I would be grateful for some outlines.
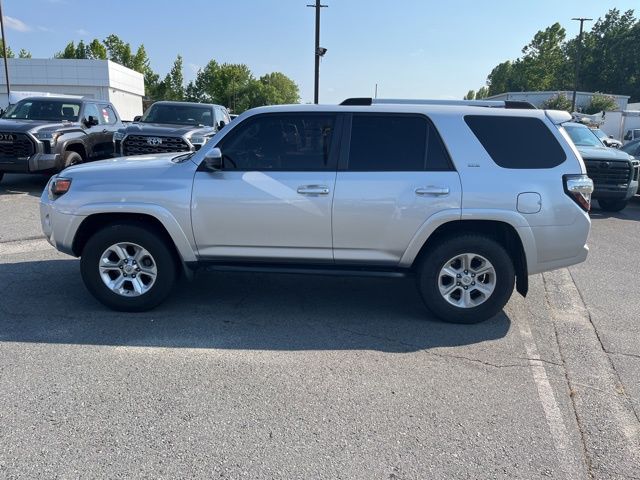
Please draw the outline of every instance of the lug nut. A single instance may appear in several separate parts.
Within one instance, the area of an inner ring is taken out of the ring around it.
[[[475,282],[472,282],[471,285],[475,285]]]
[[[457,278],[461,278],[461,274],[457,274],[456,276]]]
[[[122,275],[125,277],[127,277],[127,274],[125,273]]]
[[[132,278],[136,278],[136,274],[134,274],[133,273]]]
[[[123,269],[123,266],[121,265],[118,267],[121,269]]]
[[[466,286],[465,285],[464,290],[468,290],[468,287]]]
[[[464,273],[467,274],[468,274],[468,270],[464,270]]]
[[[471,277],[475,277],[475,274],[473,273],[472,272]]]
[[[138,267],[136,267],[136,271],[139,272],[140,270],[140,268]]]

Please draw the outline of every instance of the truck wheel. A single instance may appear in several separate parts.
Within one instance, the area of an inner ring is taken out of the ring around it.
[[[86,287],[100,302],[112,309],[120,311],[137,312],[149,310],[157,306],[169,295],[177,276],[176,262],[172,252],[161,234],[153,229],[133,224],[113,224],[95,233],[88,241],[83,251],[80,264],[82,277]]]
[[[623,200],[608,200],[602,199],[598,201],[599,205],[602,210],[612,212],[618,212],[624,209],[629,201]]]
[[[74,151],[66,151],[63,155],[63,159],[62,164],[58,170],[61,171],[69,167],[83,162],[82,156],[78,153]]]
[[[424,256],[418,269],[418,288],[428,309],[444,322],[468,324],[478,323],[493,317],[505,306],[513,291],[515,280],[515,272],[512,260],[504,248],[497,242],[487,237],[479,235],[468,234],[464,235],[447,237]]]
[[[4,172],[0,172],[0,182],[2,181],[4,174]]]

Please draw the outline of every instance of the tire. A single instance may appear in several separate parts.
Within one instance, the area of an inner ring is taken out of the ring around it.
[[[515,270],[511,259],[505,248],[492,239],[481,235],[464,234],[460,236],[448,236],[441,239],[438,245],[424,255],[418,267],[418,289],[428,309],[441,320],[448,323],[467,324],[479,323],[495,316],[505,306],[513,291],[515,282]],[[449,290],[449,294],[441,293],[441,286],[443,291]],[[462,302],[467,302],[467,307],[462,306]],[[461,305],[454,305],[458,300]],[[489,273],[482,273],[483,269]],[[491,266],[493,270],[487,270]]]
[[[100,302],[113,310],[131,312],[147,311],[159,305],[170,293],[177,277],[177,263],[170,246],[162,233],[145,225],[125,223],[110,225],[94,234],[88,241],[83,250],[80,263],[82,278],[87,289]],[[112,283],[112,288],[106,285],[108,280]],[[126,257],[126,263],[122,260]]]
[[[624,209],[629,201],[625,200],[607,200],[603,199],[598,201],[599,205],[602,210],[610,212],[618,212]]]
[[[83,157],[78,153],[74,151],[65,151],[63,155],[62,162],[58,169],[59,172],[71,166],[76,164],[83,163]]]
[[[2,181],[4,174],[4,172],[0,172],[0,182]]]

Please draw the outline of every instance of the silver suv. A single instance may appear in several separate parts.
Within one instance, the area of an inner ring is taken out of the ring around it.
[[[428,309],[444,321],[472,324],[494,316],[506,304],[514,288],[526,296],[529,275],[582,262],[587,256],[590,198],[593,186],[580,155],[560,125],[571,117],[563,112],[526,109],[508,102],[460,102],[351,99],[338,106],[295,105],[252,109],[224,128],[198,152],[122,158],[71,167],[51,179],[41,197],[42,230],[57,249],[80,258],[81,272],[86,287],[101,303],[120,311],[142,311],[155,307],[168,296],[180,272],[190,279],[197,266],[236,270],[397,276],[413,275]]]

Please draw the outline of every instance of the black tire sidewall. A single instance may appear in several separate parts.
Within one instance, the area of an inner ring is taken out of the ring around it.
[[[133,224],[115,224],[104,228],[93,235],[88,241],[84,248],[80,262],[82,278],[86,287],[95,298],[109,308],[120,311],[136,312],[149,310],[161,303],[170,293],[175,282],[177,273],[175,259],[163,236],[153,229]],[[98,267],[101,255],[110,246],[121,242],[129,242],[137,244],[146,249],[154,258],[157,268],[157,276],[154,284],[149,291],[142,295],[135,297],[124,297],[113,292],[105,285],[100,276]]]
[[[59,171],[61,171],[70,166],[78,164],[83,163],[83,159],[81,155],[74,151],[66,151],[63,155],[61,167],[60,166]]]
[[[512,294],[515,282],[515,271],[512,260],[506,250],[493,239],[478,235],[465,235],[443,239],[435,247],[424,256],[418,270],[418,287],[421,295],[428,309],[443,321],[451,323],[461,323],[468,324],[481,322],[495,316],[506,304]],[[459,254],[472,253],[483,256],[494,266],[496,273],[496,286],[491,297],[477,307],[465,309],[451,305],[440,294],[438,286],[438,275],[445,262]]]
[[[613,212],[617,212],[623,210],[626,206],[628,202],[624,200],[599,200],[598,202],[601,209],[605,211]]]

